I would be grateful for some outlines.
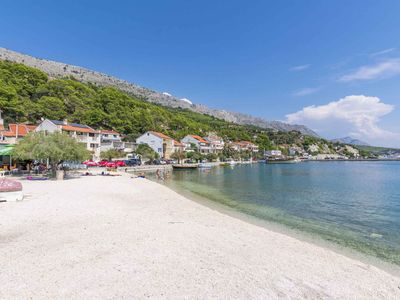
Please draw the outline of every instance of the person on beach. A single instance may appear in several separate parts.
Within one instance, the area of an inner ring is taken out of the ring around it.
[[[161,180],[161,176],[160,173],[161,173],[160,169],[157,169],[156,172],[156,176],[158,180]]]

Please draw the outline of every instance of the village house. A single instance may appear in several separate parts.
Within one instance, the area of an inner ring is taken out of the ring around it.
[[[19,123],[9,123],[7,131],[4,127],[4,125],[0,126],[3,130],[0,131],[0,142],[6,144],[15,144],[20,140],[25,137],[28,133],[34,131],[36,127],[36,125],[31,125]]]
[[[100,152],[102,152],[107,151],[112,149],[119,150],[126,152],[131,152],[135,150],[136,146],[136,144],[132,142],[124,142],[123,143],[121,134],[116,131],[112,130],[100,130]]]
[[[185,145],[182,143],[178,141],[174,140],[174,148],[173,146],[174,152],[184,152],[185,148]]]
[[[121,142],[122,140],[121,134],[113,130],[100,130],[100,134],[101,142],[112,142],[116,141],[117,142]]]
[[[230,147],[236,151],[240,152],[244,151],[248,151],[252,153],[256,153],[259,151],[259,147],[253,143],[252,143],[248,141],[239,141],[237,142],[233,142],[229,144]]]
[[[225,144],[224,140],[220,137],[214,134],[210,134],[204,138],[208,143],[209,141],[211,153],[221,153],[224,148]]]
[[[242,141],[240,142],[242,146],[241,146],[243,150],[246,150],[251,152],[252,153],[256,153],[260,150],[259,149],[258,145],[255,144],[251,142],[247,141]]]
[[[37,125],[33,125],[18,123],[12,123],[8,124],[7,130],[4,126],[4,121],[2,117],[2,112],[0,109],[0,143],[3,144],[16,144],[19,140],[23,138],[30,132],[35,130],[36,126]]]
[[[63,132],[74,138],[81,143],[85,144],[87,150],[91,151],[94,155],[93,159],[98,159],[100,154],[100,145],[101,141],[100,136],[100,132],[86,125],[75,123],[70,123],[66,120],[61,121],[45,119],[36,127],[35,131],[42,131],[50,133],[59,132]]]
[[[188,135],[181,139],[181,144],[182,142],[185,146],[185,151],[193,151],[197,149],[200,153],[211,153],[212,151],[211,147],[209,142],[203,138],[197,135]],[[192,149],[194,145],[195,149]]]
[[[282,157],[282,151],[280,150],[268,150],[264,151],[264,157],[267,158],[278,157]]]
[[[139,145],[142,144],[146,144],[150,147],[157,153],[158,153],[161,158],[166,159],[170,159],[171,155],[174,151],[174,139],[162,133],[153,131],[148,131],[141,136],[136,139],[136,143]]]

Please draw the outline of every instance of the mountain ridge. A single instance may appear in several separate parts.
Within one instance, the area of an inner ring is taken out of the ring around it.
[[[333,142],[338,142],[340,143],[353,145],[360,146],[370,146],[369,144],[365,142],[358,139],[356,139],[348,136],[346,137],[338,138],[330,140]]]
[[[279,121],[268,121],[262,118],[240,113],[223,110],[213,109],[201,104],[191,104],[187,101],[181,100],[166,93],[157,92],[147,88],[138,85],[106,74],[81,67],[31,56],[0,47],[0,60],[6,60],[24,64],[31,67],[37,68],[48,74],[51,78],[60,78],[69,76],[73,76],[78,80],[83,82],[96,84],[102,86],[111,86],[145,101],[158,104],[169,107],[186,109],[203,114],[206,114],[223,120],[241,125],[252,125],[264,128],[282,131],[288,131],[295,130],[307,135],[318,137],[315,132],[303,125],[298,125],[290,124]]]

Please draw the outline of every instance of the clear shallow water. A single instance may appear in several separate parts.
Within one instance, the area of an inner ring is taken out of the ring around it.
[[[239,211],[267,221],[278,223],[297,230],[303,231],[340,245],[351,248],[363,253],[375,256],[400,266],[400,162],[306,162],[297,164],[263,164],[243,165],[232,167],[218,167],[208,170],[174,171],[171,180],[166,183],[172,187],[186,190]]]

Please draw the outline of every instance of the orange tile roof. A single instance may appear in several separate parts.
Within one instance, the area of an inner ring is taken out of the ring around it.
[[[30,131],[34,131],[37,127],[37,125],[25,125]]]
[[[25,136],[30,132],[34,130],[37,126],[35,125],[20,124],[16,124],[12,123],[13,124],[9,124],[9,130],[2,133],[4,137],[5,136],[8,137]]]
[[[153,131],[149,131],[150,133],[160,138],[165,139],[172,139],[172,138],[162,133]]]
[[[87,133],[97,133],[99,132],[91,128],[87,128],[74,126],[68,125],[63,125],[61,126],[62,130],[69,131],[73,131]]]
[[[174,140],[174,146],[184,147],[184,146],[181,142]]]
[[[100,130],[101,133],[106,134],[121,134],[113,130]]]
[[[208,143],[206,144],[210,143],[201,137],[197,135],[189,135],[192,137],[202,143]]]

